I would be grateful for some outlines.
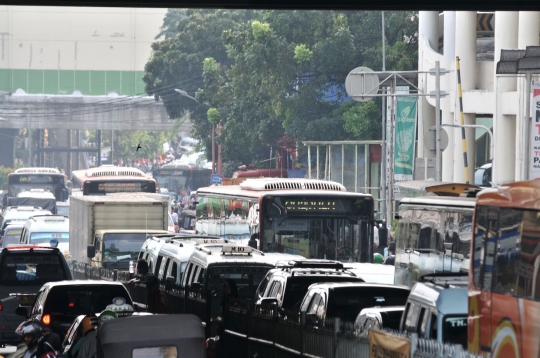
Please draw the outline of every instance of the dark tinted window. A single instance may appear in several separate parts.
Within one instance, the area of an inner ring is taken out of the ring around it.
[[[379,306],[383,307],[388,306],[405,305],[408,297],[409,291],[404,289],[399,289],[388,287],[354,287],[350,288],[343,288],[331,290],[328,306],[328,316],[333,317],[337,316],[346,321],[354,321],[361,310],[365,308]]]
[[[132,304],[126,289],[122,286],[112,285],[102,285],[89,286],[60,286],[52,288],[46,299],[44,310],[44,314],[58,314],[66,316],[76,316],[84,314],[88,314],[97,313],[105,310],[106,306],[112,304],[114,297],[121,297],[125,298],[127,303]]]
[[[61,260],[57,254],[40,254],[20,253],[16,254],[10,253],[5,255],[1,265],[0,283],[4,285],[37,285],[52,281],[60,281],[65,278]]]
[[[443,323],[443,342],[447,343],[451,343],[460,344],[466,348],[467,346],[467,316],[445,316]]]
[[[294,277],[289,278],[285,292],[285,296],[282,307],[287,309],[298,308],[307,292],[310,285],[315,283],[330,282],[349,282],[356,281],[363,282],[362,280],[356,277],[346,276],[331,276],[321,275],[319,276]]]
[[[221,291],[225,282],[232,280],[236,286],[239,298],[246,299],[251,299],[254,295],[260,283],[270,269],[271,267],[260,266],[256,267],[236,266],[217,267],[215,266],[208,269],[208,279],[207,286],[210,288],[215,289],[218,296],[222,293]]]
[[[399,327],[403,311],[400,310],[398,311],[381,312],[381,315],[383,323],[382,327],[397,330],[399,330]]]

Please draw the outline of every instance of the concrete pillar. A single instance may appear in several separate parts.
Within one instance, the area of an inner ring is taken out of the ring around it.
[[[418,67],[419,71],[426,71],[430,68],[423,68],[423,47],[426,40],[434,51],[438,53],[438,29],[439,13],[436,11],[419,11],[419,56]],[[424,145],[423,134],[431,127],[435,125],[435,108],[429,104],[425,97],[419,97],[418,102],[418,139],[417,156],[425,158],[435,158],[435,153],[427,150]],[[419,88],[423,91],[427,90],[426,76],[423,75],[419,77]]]
[[[450,63],[455,61],[455,48],[456,42],[455,44],[456,30],[456,11],[445,11],[444,14],[444,57],[446,61]]]
[[[460,11],[456,13],[456,37],[455,48],[456,56],[460,58],[460,66],[462,91],[474,90],[476,86],[476,29],[477,15],[476,11]],[[465,178],[465,171],[462,140],[462,133],[461,129],[454,129],[454,141],[455,147],[454,166],[446,169],[453,170],[455,182],[472,182],[474,173],[475,161],[475,130],[471,128],[466,130],[467,156],[469,177]],[[464,114],[464,124],[476,124],[476,118],[475,114]],[[459,113],[460,109],[457,88],[455,88],[456,100],[456,116],[457,124],[461,124]]]
[[[494,133],[494,154],[492,174],[492,181],[494,186],[505,182],[514,181],[515,177],[515,170],[516,154],[515,150],[516,140],[515,136],[516,130],[515,116],[507,115],[503,115],[502,110],[502,93],[507,92],[516,91],[516,77],[498,77],[494,74],[495,78],[494,83],[494,89],[496,98],[495,102],[493,128]],[[518,12],[511,12],[497,11],[495,14],[495,29],[494,72],[496,71],[496,64],[500,59],[501,49],[516,49],[518,44]]]
[[[441,66],[449,70],[453,70],[455,61],[456,15],[456,11],[444,11],[444,64]],[[442,171],[441,180],[447,182],[455,182],[453,169],[454,155],[454,128],[442,127],[447,134],[449,139],[447,148],[442,153]],[[441,99],[441,124],[454,124],[454,107],[450,97],[449,95]],[[449,94],[455,83],[455,74],[451,73],[441,77],[442,89]]]
[[[528,114],[528,110],[526,107],[526,80],[522,77],[517,78],[517,88],[519,92],[520,103],[516,120],[516,147],[515,180],[525,180],[529,178],[529,174],[525,172],[525,161],[530,159],[530,155],[526,146],[527,140],[529,135],[528,126],[525,125],[525,118]],[[528,46],[539,46],[540,24],[540,12],[519,11],[518,41],[518,49],[524,49]]]
[[[0,153],[3,153],[0,156],[0,165],[9,168],[15,168],[15,137],[18,133],[17,129],[2,128],[0,131]]]

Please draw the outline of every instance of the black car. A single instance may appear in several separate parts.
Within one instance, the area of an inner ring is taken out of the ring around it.
[[[259,285],[254,299],[258,306],[267,306],[271,304],[277,304],[278,308],[286,310],[292,310],[299,311],[301,303],[310,286],[315,283],[330,282],[365,282],[353,273],[345,269],[342,263],[337,261],[323,260],[303,260],[301,261],[291,261],[269,271]]]
[[[103,311],[117,297],[123,297],[127,304],[133,305],[130,295],[125,286],[119,282],[91,280],[74,280],[70,281],[52,282],[43,285],[39,292],[29,313],[25,307],[19,307],[16,313],[30,320],[38,320],[48,326],[63,339],[68,329],[76,318],[81,315],[95,314]]]
[[[15,312],[19,305],[17,297],[9,295],[14,293],[25,294],[37,294],[44,283],[58,281],[71,280],[72,276],[67,263],[62,253],[56,248],[25,245],[4,248],[0,253],[0,304],[2,308],[0,311],[0,345],[18,343],[20,343],[20,337],[14,333],[16,328],[21,322],[21,318]]]
[[[407,301],[410,291],[409,287],[395,285],[385,284],[334,282],[311,284],[304,298],[300,308],[300,312],[306,312],[306,318],[308,323],[318,326],[323,326],[329,317],[333,318],[336,317],[349,322],[354,322],[361,311],[366,308],[375,307],[395,306],[398,305],[404,306]]]

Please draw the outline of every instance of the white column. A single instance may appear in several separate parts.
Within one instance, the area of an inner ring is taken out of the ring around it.
[[[456,14],[456,32],[455,55],[460,58],[460,67],[462,91],[474,90],[476,86],[476,27],[477,13],[474,11],[458,11]],[[461,128],[453,128],[455,149],[454,154],[453,168],[449,164],[446,170],[454,172],[454,182],[471,182],[473,179],[475,152],[475,133],[474,129],[466,129],[467,154],[469,178],[465,178],[465,171]],[[459,99],[457,89],[457,73],[453,73],[453,87],[455,88],[456,112],[456,124],[461,124],[460,115]],[[476,114],[464,114],[464,124],[476,124]]]
[[[423,47],[426,39],[433,50],[438,51],[438,25],[439,15],[437,11],[419,11],[419,50],[418,71],[426,71],[430,68],[423,68]],[[423,137],[424,133],[431,127],[435,125],[435,108],[429,104],[425,97],[419,97],[418,102],[418,139],[417,156],[425,158],[435,158],[435,153],[425,149]],[[426,76],[420,74],[419,79],[419,88],[423,91],[427,91],[427,85],[425,81]],[[434,63],[431,67],[433,69]]]
[[[505,182],[514,181],[515,177],[515,170],[516,154],[515,150],[516,140],[515,136],[516,130],[515,116],[503,115],[502,110],[502,93],[516,90],[516,77],[497,77],[495,73],[494,88],[496,98],[495,102],[493,128],[494,133],[494,154],[492,174],[492,181],[494,186]],[[495,14],[495,31],[494,72],[496,71],[496,64],[500,59],[501,49],[516,49],[518,42],[518,12],[511,12],[497,11]]]
[[[526,147],[527,137],[529,136],[528,127],[524,125],[524,117],[528,114],[528,110],[525,106],[526,100],[525,96],[526,90],[526,82],[523,77],[519,77],[517,81],[517,89],[519,93],[520,102],[516,119],[516,147],[515,180],[524,180],[528,179],[528,173],[525,173],[525,161],[531,158]],[[540,12],[533,12],[519,11],[518,41],[518,49],[526,49],[527,46],[539,46],[540,24]]]
[[[456,11],[444,11],[444,57],[445,63],[441,66],[449,70],[454,70],[455,57],[456,27]],[[441,120],[442,124],[454,124],[454,108],[451,93],[455,91],[455,75],[452,71],[441,78],[441,83],[445,84],[441,87],[449,94],[441,100]],[[442,173],[441,180],[447,182],[455,182],[453,170],[454,154],[454,129],[450,127],[442,127],[448,135],[448,145],[442,154]]]

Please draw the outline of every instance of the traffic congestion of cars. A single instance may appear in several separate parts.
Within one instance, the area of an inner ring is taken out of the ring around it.
[[[196,213],[190,210],[179,233],[169,233],[170,215],[170,199],[159,194],[142,193],[134,195],[81,196],[56,206],[72,216],[56,214],[35,206],[8,207],[3,210],[0,261],[0,345],[19,346],[13,357],[50,348],[50,355],[71,357],[181,357],[227,356],[223,334],[223,321],[228,309],[242,301],[260,311],[275,310],[278,318],[293,321],[302,315],[309,326],[322,328],[335,317],[353,324],[357,337],[367,336],[370,328],[386,328],[417,333],[422,337],[466,345],[467,300],[466,283],[459,275],[439,279],[435,274],[412,287],[393,285],[393,266],[375,264],[304,257],[296,252],[263,252],[258,249],[258,240],[236,240],[231,236],[195,234]],[[81,274],[97,271],[102,279],[79,279]],[[102,273],[114,270],[114,280]],[[138,336],[137,344],[132,340],[133,335]]]

